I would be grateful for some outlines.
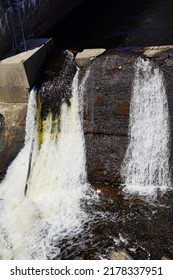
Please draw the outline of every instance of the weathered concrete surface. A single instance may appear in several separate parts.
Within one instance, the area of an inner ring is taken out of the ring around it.
[[[0,179],[2,179],[10,162],[13,160],[22,147],[24,142],[25,128],[25,121],[27,108],[27,104],[25,103],[20,103],[16,104],[10,103],[0,103],[0,160]]]
[[[107,50],[105,49],[100,48],[98,49],[84,49],[82,52],[78,53],[75,59],[76,60],[76,64],[80,67],[81,67],[85,66],[95,58],[100,55],[104,53]]]
[[[46,61],[48,55],[51,51],[52,44],[52,40],[44,39],[39,39],[38,42],[35,39],[35,45],[33,41],[33,48],[25,52],[23,52],[0,61],[0,102],[9,102],[13,103],[17,102],[21,103],[22,102],[27,102],[28,96],[29,91],[36,81],[39,72]]]

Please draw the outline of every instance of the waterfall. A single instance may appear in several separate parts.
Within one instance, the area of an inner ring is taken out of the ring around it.
[[[36,110],[35,91],[31,91],[28,106],[26,125],[25,145],[11,165],[8,169],[6,177],[0,187],[0,259],[41,259],[52,258],[58,255],[60,249],[57,245],[59,239],[66,237],[69,234],[76,234],[81,231],[83,222],[87,220],[87,215],[81,207],[81,201],[87,197],[87,191],[88,187],[87,182],[85,164],[85,151],[84,140],[81,117],[82,103],[82,98],[78,96],[83,92],[88,75],[88,71],[79,87],[78,79],[79,72],[78,70],[73,80],[72,89],[71,105],[69,108],[66,103],[62,103],[61,114],[61,127],[59,133],[55,123],[50,113],[45,122],[44,139],[40,149],[38,143],[38,136],[36,120]],[[24,193],[29,165],[30,152],[32,151],[32,158],[30,174],[27,184],[27,192],[25,197]]]
[[[135,75],[132,90],[132,94],[130,106],[129,135],[129,143],[125,155],[121,171],[126,187],[130,191],[136,191],[143,194],[145,193],[152,192],[157,188],[164,189],[170,186],[169,161],[170,152],[169,151],[170,132],[169,125],[169,115],[167,98],[165,91],[163,74],[158,67],[154,66],[152,62],[138,58],[135,64]]]

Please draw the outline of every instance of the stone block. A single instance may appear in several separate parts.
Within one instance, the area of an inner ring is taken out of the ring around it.
[[[98,49],[86,49],[81,52],[77,54],[76,59],[76,64],[80,67],[86,66],[89,63],[96,57],[101,55],[102,54],[106,51],[106,49],[100,48]]]

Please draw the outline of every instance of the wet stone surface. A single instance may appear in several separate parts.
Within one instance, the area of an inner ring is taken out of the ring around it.
[[[107,52],[91,63],[89,77],[86,82],[84,96],[84,119],[83,123],[86,145],[87,168],[89,181],[91,182],[114,183],[121,182],[120,170],[126,148],[128,141],[129,106],[129,105],[134,74],[133,64],[137,56],[134,54],[129,54],[113,50]]]
[[[49,112],[52,112],[53,117],[60,115],[61,103],[66,102],[70,107],[71,89],[72,82],[76,71],[76,67],[72,53],[66,52],[56,53],[50,61],[45,72],[44,81],[41,86],[38,92],[38,98],[41,104],[41,118],[44,119],[46,118]]]

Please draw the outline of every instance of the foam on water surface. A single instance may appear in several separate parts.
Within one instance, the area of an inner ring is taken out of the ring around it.
[[[53,123],[51,113],[47,117],[44,134],[44,140],[39,150],[37,130],[35,91],[31,91],[29,100],[26,127],[25,145],[9,168],[6,177],[0,187],[0,205],[1,209],[0,218],[0,259],[41,259],[52,258],[58,255],[60,250],[57,245],[59,239],[66,237],[66,236],[79,233],[82,229],[83,222],[87,220],[87,215],[81,207],[81,201],[86,198],[86,192],[88,187],[86,175],[85,160],[85,146],[80,111],[81,100],[78,93],[82,94],[88,74],[88,72],[79,87],[78,81],[79,71],[77,71],[72,84],[72,92],[71,105],[69,108],[65,102],[61,109],[61,127],[60,132],[55,133],[52,138],[52,127]],[[25,197],[24,193],[28,172],[30,154],[32,153],[32,159],[31,170],[27,186],[27,192]]]
[[[169,166],[170,151],[169,147],[170,139],[169,114],[167,98],[165,92],[164,79],[163,74],[158,67],[154,66],[152,62],[138,58],[135,64],[135,75],[133,83],[130,107],[129,134],[129,143],[127,148],[122,166],[122,170],[121,173],[124,180],[124,184],[126,185],[126,191],[137,192],[143,195],[152,194],[158,189],[165,191],[164,190],[171,185]]]

